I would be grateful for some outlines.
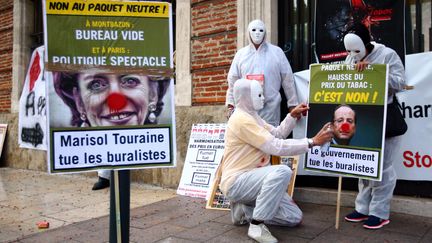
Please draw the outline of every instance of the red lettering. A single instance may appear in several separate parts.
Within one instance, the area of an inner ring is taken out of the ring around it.
[[[404,160],[403,163],[405,167],[410,168],[414,166],[414,165],[419,168],[425,167],[426,168],[431,168],[432,166],[432,156],[428,155],[421,155],[418,151],[414,153],[411,151],[404,151],[403,156]]]
[[[412,160],[411,156],[414,154],[410,151],[404,151],[403,155],[404,159],[406,159],[404,160],[403,163],[404,165],[409,168],[413,167],[414,163],[414,160]],[[408,160],[410,163],[406,163],[408,162],[406,161],[405,160]]]
[[[420,160],[421,157],[417,151],[415,155],[416,163],[417,167],[421,167]]]
[[[376,16],[377,15],[392,15],[392,13],[393,9],[380,9],[376,10],[377,9],[373,10],[370,13],[370,15]]]
[[[430,168],[432,165],[432,157],[428,155],[424,155],[426,156],[423,156],[422,163],[424,166],[425,167]]]

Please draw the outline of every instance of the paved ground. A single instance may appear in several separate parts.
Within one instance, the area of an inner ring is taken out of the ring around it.
[[[210,210],[204,208],[205,202],[202,200],[179,196],[174,198],[131,210],[130,242],[217,242],[253,242],[246,237],[247,226],[235,226],[231,225],[228,211]],[[299,205],[304,212],[305,217],[302,225],[296,228],[270,227],[274,235],[282,242],[426,242],[432,242],[432,218],[416,217],[408,215],[398,214],[392,214],[392,222],[383,229],[374,231],[363,229],[360,224],[341,222],[338,231],[334,227],[335,208],[331,206],[325,206],[307,203]],[[15,242],[107,242],[109,238],[109,220],[107,216],[76,223],[41,233],[28,236]],[[342,214],[349,212],[352,208],[342,208]]]
[[[43,220],[47,220],[50,224],[50,230],[77,222],[85,221],[89,219],[98,218],[109,214],[109,189],[94,191],[90,190],[95,181],[98,179],[77,174],[71,175],[51,175],[45,172],[4,168],[0,168],[0,242],[6,242],[44,231],[37,228],[36,223]],[[175,190],[151,186],[142,184],[132,183],[131,188],[131,208],[141,207],[148,204],[171,198],[176,196]]]
[[[247,226],[232,226],[228,211],[212,210],[205,209],[205,200],[176,196],[157,202],[139,207],[131,208],[130,233],[130,242],[207,242],[254,242],[247,238]],[[391,213],[391,223],[382,229],[373,231],[365,229],[359,224],[340,221],[340,226],[338,230],[335,229],[335,207],[308,203],[298,203],[304,214],[303,224],[295,228],[275,227],[269,226],[272,233],[282,242],[416,242],[432,242],[432,218],[396,213]],[[90,216],[88,220],[81,220],[48,230],[42,230],[29,234],[18,234],[12,239],[9,233],[3,233],[5,207],[2,205],[0,221],[0,242],[109,242],[109,216]],[[348,207],[341,207],[341,215],[345,215],[353,209]],[[96,199],[89,199],[88,193],[84,193],[80,198],[82,202]],[[94,201],[95,208],[103,203]],[[79,183],[73,177],[75,185]],[[60,211],[57,215],[62,215],[64,211]],[[44,194],[43,189],[37,193]],[[85,188],[90,183],[86,181]],[[155,194],[159,194],[158,190]]]

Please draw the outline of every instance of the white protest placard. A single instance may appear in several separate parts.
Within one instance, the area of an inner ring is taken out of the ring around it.
[[[46,82],[44,76],[44,46],[40,46],[34,50],[30,61],[19,103],[18,140],[19,146],[23,148],[47,150],[47,115],[46,108],[47,110],[46,97]]]
[[[380,159],[380,151],[371,151],[343,148],[331,148],[326,152],[322,151],[317,147],[312,148],[309,154],[307,165],[310,168],[318,169],[323,171],[344,174],[356,175],[362,177],[366,177],[379,178],[379,173],[378,167]]]
[[[170,149],[171,144],[170,137],[170,128],[141,128],[137,129],[129,128],[110,130],[97,129],[84,132],[80,131],[53,131],[52,140],[53,146],[52,155],[53,159],[52,169],[59,172],[66,172],[72,170],[76,171],[94,167],[110,169],[114,166],[118,169],[129,167],[145,167],[162,165],[171,163],[172,157]]]
[[[193,124],[191,133],[181,179],[177,190],[177,194],[182,195],[201,198],[206,198],[207,194],[210,189],[211,183],[215,177],[215,173],[221,161],[224,150],[224,141],[226,124]]]

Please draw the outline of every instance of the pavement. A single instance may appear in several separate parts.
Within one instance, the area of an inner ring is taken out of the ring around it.
[[[91,191],[91,187],[96,179],[80,175],[52,175],[42,172],[4,168],[0,168],[0,242],[109,242],[109,190]],[[181,243],[194,242],[255,242],[247,237],[247,226],[235,226],[231,224],[229,211],[210,209],[205,209],[205,200],[176,195],[174,190],[135,183],[131,183],[130,242],[177,242]],[[335,229],[335,219],[336,207],[303,202],[297,202],[304,214],[304,219],[300,226],[294,228],[269,226],[270,231],[281,242],[421,242],[432,242],[432,218],[392,212],[391,223],[378,230],[365,230],[360,223],[351,223],[343,221],[343,216],[352,211],[353,207],[341,207],[339,229]],[[46,220],[50,222],[50,229],[38,229],[35,222]]]

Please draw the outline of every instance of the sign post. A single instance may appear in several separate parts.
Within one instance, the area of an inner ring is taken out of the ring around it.
[[[130,170],[112,170],[111,174],[110,197],[110,242],[113,243],[129,242],[130,208]]]

